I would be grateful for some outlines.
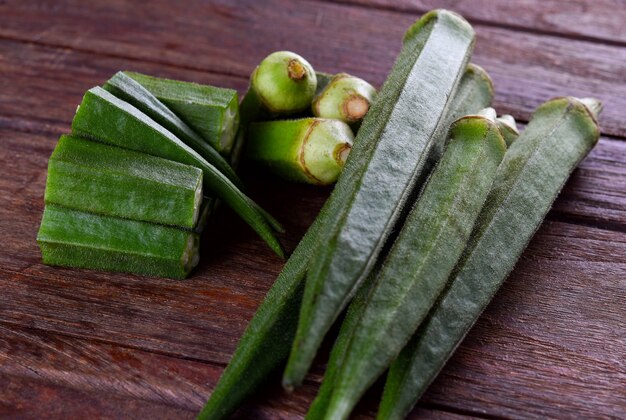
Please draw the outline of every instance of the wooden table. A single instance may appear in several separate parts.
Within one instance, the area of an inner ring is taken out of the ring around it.
[[[244,328],[283,265],[245,225],[225,210],[202,242],[202,262],[189,280],[180,281],[55,268],[42,265],[35,239],[42,210],[47,160],[60,134],[68,131],[75,110],[87,88],[101,84],[120,68],[245,90],[251,69],[269,52],[288,48],[306,56],[317,70],[354,73],[380,85],[393,64],[404,30],[427,9],[444,6],[461,12],[473,23],[478,34],[474,60],[491,72],[497,91],[495,107],[525,122],[538,104],[555,95],[597,96],[605,102],[600,143],[574,174],[507,282],[413,413],[427,418],[458,417],[626,417],[626,2],[618,0],[432,1],[346,0],[338,4],[321,1],[156,1],[0,0],[0,239],[4,242],[0,254],[0,417],[123,417],[192,418],[208,396],[231,355]],[[293,249],[323,203],[330,190],[289,184],[248,173],[245,178],[253,196],[289,228],[283,239],[287,249]],[[324,365],[323,355],[302,388],[290,396],[274,384],[239,413],[244,418],[301,418],[318,387]],[[359,409],[360,416],[374,416],[379,387]]]

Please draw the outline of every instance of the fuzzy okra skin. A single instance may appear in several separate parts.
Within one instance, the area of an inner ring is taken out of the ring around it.
[[[50,265],[131,273],[180,279],[185,278],[198,262],[198,234],[190,231],[162,225],[88,213],[55,205],[46,204],[37,240],[41,249],[44,263]]]
[[[125,70],[124,74],[139,83],[197,133],[210,145],[225,157],[229,155],[232,149],[239,123],[239,109],[238,96],[236,90],[188,82],[155,77]]]
[[[548,101],[538,108],[521,136],[512,144],[498,170],[496,178],[468,244],[445,289],[428,317],[390,368],[378,414],[378,419],[401,419],[409,412],[463,339],[513,268],[571,173],[597,142],[599,135],[595,114],[577,99],[569,97]]]
[[[378,94],[360,129],[346,167],[356,163],[363,168],[340,178],[332,195],[343,204],[343,208],[331,216],[325,225],[322,242],[327,245],[318,249],[307,275],[307,282],[299,319],[299,325],[283,380],[283,385],[288,389],[300,384],[310,365],[324,336],[369,272],[401,213],[405,203],[420,180],[424,178],[435,143],[444,141],[443,121],[470,56],[474,41],[474,31],[462,17],[444,10],[436,10],[428,13],[407,31],[400,55],[389,77]],[[365,152],[355,153],[361,147]]]
[[[334,379],[333,392],[325,416],[328,420],[346,418],[361,396],[386,369],[408,341],[438,297],[463,250],[493,181],[499,164],[506,150],[506,146],[495,121],[476,115],[461,118],[452,125],[449,134],[450,142],[406,220],[374,280],[373,286],[366,298],[358,322],[354,325],[342,364]]]
[[[366,302],[366,298],[373,282],[371,274],[358,291],[350,305],[342,324],[338,337],[333,346],[323,381],[317,395],[305,417],[309,420],[314,420],[323,418],[331,398],[333,389],[334,379],[343,362],[349,340]],[[454,100],[445,118],[444,127],[450,127],[453,122],[462,116],[475,113],[491,105],[494,93],[492,81],[486,71],[474,64],[469,64],[462,78],[454,97]]]
[[[195,132],[183,121],[141,84],[123,72],[118,72],[106,82],[103,88],[122,100],[134,106],[175,135],[226,176],[239,188],[244,187],[233,169],[225,159],[211,146]]]
[[[274,229],[278,228],[277,223],[272,219],[217,169],[170,132],[133,106],[119,99],[100,87],[94,87],[85,94],[72,122],[72,130],[75,134],[117,146],[172,160],[200,168],[203,173],[204,192],[222,200],[256,231],[279,256],[284,256],[282,249],[274,233]]]
[[[297,316],[304,289],[304,280],[312,255],[321,244],[321,233],[323,225],[331,212],[341,211],[341,202],[328,200],[295,249],[244,332],[231,359],[199,417],[203,419],[220,419],[228,417],[264,382],[283,367],[291,348],[297,325]],[[447,126],[459,116],[478,111],[491,103],[493,92],[491,81],[486,73],[476,66],[470,65],[465,72],[446,118]],[[342,177],[359,168],[357,160],[353,165],[344,168]],[[321,79],[318,72],[318,81]]]
[[[193,229],[197,222],[202,196],[202,171],[194,167],[141,153],[71,136],[62,135],[49,160],[45,197],[45,202],[94,213]]]
[[[351,149],[354,136],[349,126],[341,121],[329,119],[310,118],[293,120],[279,120],[250,124],[245,152],[245,156],[248,160],[284,178],[289,180],[317,185],[329,185],[336,181]]]

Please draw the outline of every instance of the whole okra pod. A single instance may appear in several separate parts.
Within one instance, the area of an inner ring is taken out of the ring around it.
[[[601,107],[598,100],[567,97],[548,101],[538,108],[521,136],[512,144],[498,170],[496,179],[467,246],[444,291],[428,317],[390,368],[378,415],[379,419],[401,419],[408,413],[445,364],[509,274],[546,215],[555,199],[571,173],[598,141],[599,131],[596,120]]]

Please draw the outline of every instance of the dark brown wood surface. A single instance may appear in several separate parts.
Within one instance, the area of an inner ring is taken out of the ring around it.
[[[203,241],[201,265],[186,282],[43,266],[35,239],[42,210],[47,161],[60,133],[66,132],[84,92],[122,68],[245,90],[250,71],[261,58],[273,50],[288,49],[301,53],[320,71],[349,71],[380,85],[394,62],[404,30],[425,10],[443,6],[463,13],[475,26],[478,36],[474,61],[490,71],[496,86],[496,108],[526,122],[535,106],[555,95],[597,96],[605,102],[600,143],[577,169],[513,273],[412,415],[427,418],[495,417],[625,418],[626,412],[626,9],[624,1],[434,1],[344,0],[338,4],[324,1],[239,1],[137,2],[116,0],[89,2],[73,0],[41,1],[0,0],[0,238],[5,242],[0,255],[0,417],[38,418],[109,417],[192,418],[209,395],[245,327],[283,265],[254,234],[228,210],[220,213]],[[282,239],[288,249],[293,249],[331,190],[286,183],[243,171],[253,197],[283,222],[289,231]],[[321,356],[301,390],[287,395],[275,383],[240,411],[240,418],[298,418],[303,416],[322,379],[325,355]],[[357,417],[373,417],[380,389],[378,384],[359,408]]]

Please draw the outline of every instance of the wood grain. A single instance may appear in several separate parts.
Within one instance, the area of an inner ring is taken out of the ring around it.
[[[475,60],[491,73],[496,83],[498,108],[526,121],[534,107],[552,95],[597,95],[606,102],[601,124],[606,135],[570,179],[518,266],[411,416],[422,418],[511,417],[623,417],[626,400],[626,324],[622,309],[626,296],[626,143],[619,136],[625,137],[626,56],[623,7],[615,0],[560,2],[555,0],[510,2],[343,0],[343,4],[282,0],[229,2],[192,0],[183,6],[161,0],[147,3],[112,0],[107,3],[37,0],[0,3],[0,180],[0,235],[5,243],[0,260],[0,417],[40,418],[105,417],[192,418],[211,391],[248,321],[283,265],[247,227],[226,209],[218,215],[203,241],[201,264],[190,279],[181,281],[41,266],[35,238],[42,211],[47,161],[59,134],[66,131],[84,91],[123,68],[244,90],[252,67],[270,51],[289,48],[305,55],[319,70],[352,72],[380,85],[393,63],[404,30],[428,7],[447,7],[462,12],[474,23],[478,34]],[[281,239],[292,250],[327,197],[330,190],[290,184],[244,170],[244,179],[254,198],[285,224],[289,232]],[[322,377],[326,355],[322,353],[304,387],[294,394],[283,393],[276,381],[239,412],[238,418],[301,418]],[[355,418],[372,418],[379,397],[380,383],[367,395]]]
[[[344,71],[360,75],[376,84],[381,84],[394,62],[404,31],[421,15],[314,2],[281,0],[228,2],[204,2],[193,0],[182,5],[161,0],[152,2],[129,2],[118,0],[87,7],[77,0],[63,0],[50,4],[44,1],[17,2],[4,5],[0,19],[0,37],[118,57],[130,60],[140,59],[155,63],[247,77],[258,62],[271,51],[288,48],[302,54],[318,69],[333,72]],[[542,35],[476,24],[477,42],[474,60],[485,67],[493,77],[497,91],[496,107],[526,121],[534,108],[551,97],[565,95],[598,97],[606,103],[601,119],[603,132],[608,135],[626,136],[622,109],[626,108],[626,49],[622,47]],[[57,62],[63,62],[63,53],[58,53]]]
[[[473,23],[479,23],[489,26],[502,27],[576,39],[586,39],[594,42],[607,43],[622,46],[626,45],[626,33],[623,26],[626,19],[626,11],[622,0],[571,1],[565,2],[561,0],[524,0],[520,1],[498,0],[339,0],[341,3],[386,9],[406,13],[422,13],[435,8],[445,8],[461,14]]]

